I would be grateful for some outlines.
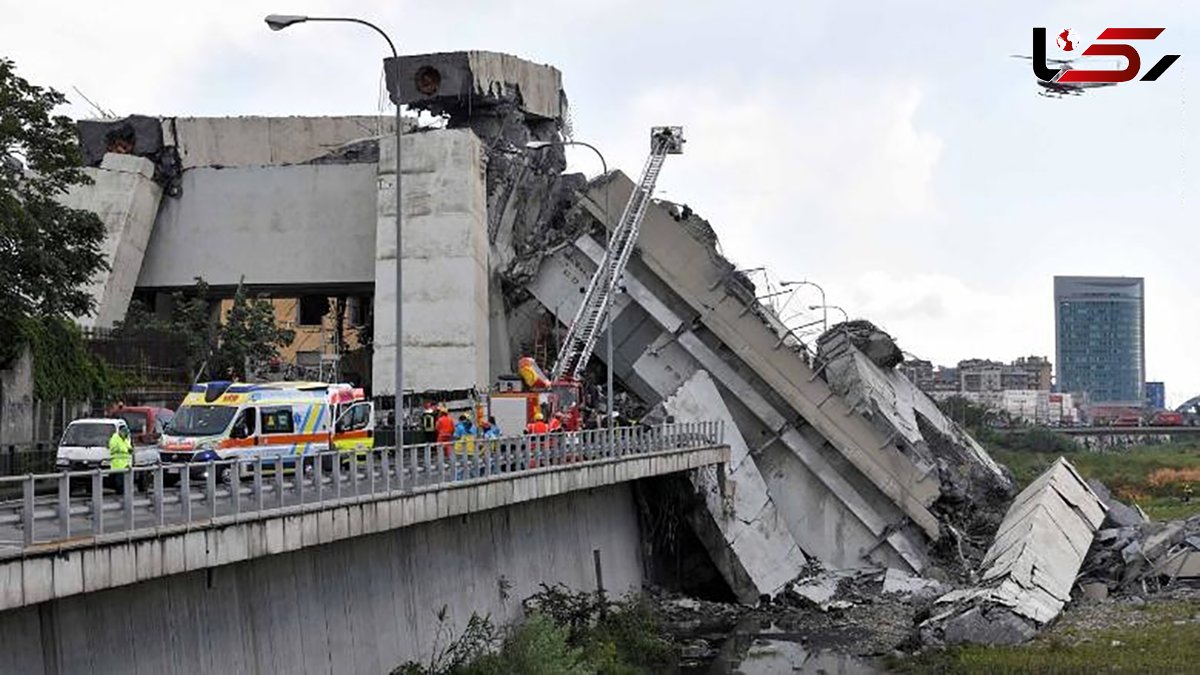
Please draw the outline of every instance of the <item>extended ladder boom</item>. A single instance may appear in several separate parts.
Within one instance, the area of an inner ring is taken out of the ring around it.
[[[651,150],[639,182],[635,187],[617,225],[612,232],[604,258],[588,286],[584,298],[563,342],[562,348],[552,371],[552,380],[559,380],[565,376],[578,380],[586,367],[612,302],[617,283],[634,248],[641,222],[649,203],[666,155],[681,153],[684,140],[681,127],[653,127],[651,134]]]

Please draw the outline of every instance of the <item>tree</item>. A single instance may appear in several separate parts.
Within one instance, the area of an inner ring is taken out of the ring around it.
[[[27,341],[22,327],[29,320],[58,320],[90,314],[95,303],[85,287],[97,272],[107,267],[99,248],[105,236],[105,226],[95,213],[63,206],[56,200],[71,187],[90,183],[90,178],[84,173],[74,123],[65,116],[51,114],[54,108],[67,100],[60,92],[33,85],[15,73],[13,61],[0,58],[0,269],[5,273],[0,288],[0,366],[13,359]]]
[[[275,318],[274,306],[268,300],[261,298],[249,298],[243,286],[239,286],[232,305],[220,330],[219,343],[208,372],[214,377],[232,374],[241,379],[246,378],[246,364],[262,364],[278,356],[278,349],[292,343],[295,337],[294,331],[279,326]]]
[[[173,293],[173,309],[169,320],[162,320],[138,303],[133,303],[118,330],[131,333],[146,331],[162,331],[182,336],[186,345],[186,360],[190,380],[218,379],[230,376],[243,380],[246,376],[246,364],[262,364],[278,356],[278,350],[294,341],[295,332],[279,326],[275,320],[274,307],[268,299],[251,298],[243,286],[239,286],[232,305],[222,324],[213,314],[209,286],[202,278],[197,277],[192,291]]]

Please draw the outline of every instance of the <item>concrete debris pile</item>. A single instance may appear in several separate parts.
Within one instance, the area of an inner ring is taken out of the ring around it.
[[[1111,518],[1105,523],[1109,527],[1098,532],[1079,579],[1079,595],[1088,599],[1102,599],[1109,596],[1144,595],[1157,592],[1178,584],[1200,585],[1200,515],[1187,520],[1163,523],[1142,521],[1123,525]]]
[[[818,565],[812,565],[806,574],[788,586],[784,598],[793,603],[806,603],[824,612],[855,606],[882,596],[905,601],[931,600],[949,591],[950,586],[934,579],[912,575],[895,568],[880,569],[870,568],[832,570],[821,570]]]
[[[862,568],[846,570],[826,570],[815,564],[807,567],[802,577],[792,584],[769,606],[759,608],[781,629],[803,636],[809,644],[855,656],[874,656],[912,650],[918,646],[916,626],[921,616],[927,616],[934,599],[949,587],[940,582],[911,575],[899,569]]]
[[[1012,496],[1012,479],[963,428],[941,412],[935,403],[894,367],[904,358],[892,337],[868,321],[858,320],[831,327],[818,340],[816,367],[835,393],[866,419],[915,465],[936,475],[940,490],[930,510],[937,516],[943,534],[934,548],[935,559],[944,566],[963,572],[978,564]]]
[[[903,362],[904,355],[891,336],[867,320],[853,320],[834,325],[818,337],[818,350],[829,353],[836,349],[837,345],[842,343],[843,338],[861,352],[876,365],[884,369],[891,369]]]
[[[949,592],[938,599],[936,614],[921,625],[922,640],[928,644],[980,643],[985,644],[1016,644],[1032,638],[1039,628],[1055,619],[1070,599],[1076,577],[1098,530],[1106,518],[1106,508],[1101,500],[1065,459],[1061,458],[1019,494],[1008,511],[984,559],[981,581],[976,587]]]

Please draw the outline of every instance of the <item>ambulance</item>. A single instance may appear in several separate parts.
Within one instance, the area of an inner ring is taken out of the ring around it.
[[[167,481],[174,482],[184,464],[201,465],[213,460],[245,459],[237,465],[242,473],[253,471],[251,463],[262,457],[266,467],[290,470],[305,457],[333,448],[346,453],[355,452],[363,455],[374,446],[375,417],[373,403],[366,399],[363,390],[352,385],[304,382],[279,382],[252,384],[221,381],[193,385],[159,441],[159,455],[167,470]],[[221,480],[230,480],[226,467],[222,467]],[[193,472],[203,473],[203,467],[193,467]]]

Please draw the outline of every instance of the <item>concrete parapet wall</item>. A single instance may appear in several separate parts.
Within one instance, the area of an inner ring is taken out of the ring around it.
[[[248,284],[272,285],[359,284],[369,288],[374,280],[375,221],[377,188],[375,163],[227,168],[196,168],[182,174],[182,197],[167,199],[154,226],[144,265],[139,262],[138,288],[167,288],[190,287],[198,274],[213,286],[235,286],[243,275]]]
[[[166,539],[90,551],[96,571],[132,583],[142,570],[167,562],[179,572],[128,586],[74,596],[0,613],[0,673],[220,673],[227,675],[278,673],[380,674],[412,659],[427,662],[434,651],[460,632],[474,611],[501,624],[521,617],[521,600],[538,590],[538,583],[561,583],[578,590],[596,589],[594,551],[598,551],[605,589],[616,595],[640,587],[643,580],[637,515],[629,485],[621,483],[452,517],[457,496],[422,506],[410,500],[412,510],[441,507],[444,515],[436,521],[367,535],[368,522],[378,522],[380,504],[358,508],[361,517],[296,517],[287,522],[192,533],[168,543]],[[63,559],[45,558],[44,571],[70,569],[76,552]],[[242,561],[203,569],[188,563],[215,558]],[[280,554],[247,559],[247,553],[265,546]],[[310,539],[316,545],[289,552],[289,544]],[[19,582],[4,576],[5,590]],[[249,536],[232,535],[236,528]]]
[[[326,154],[332,150],[351,141],[394,133],[395,121],[391,114],[377,117],[364,116],[314,117],[190,117],[168,118],[163,121],[164,143],[178,146],[182,168],[207,167],[252,167],[303,163]]]

